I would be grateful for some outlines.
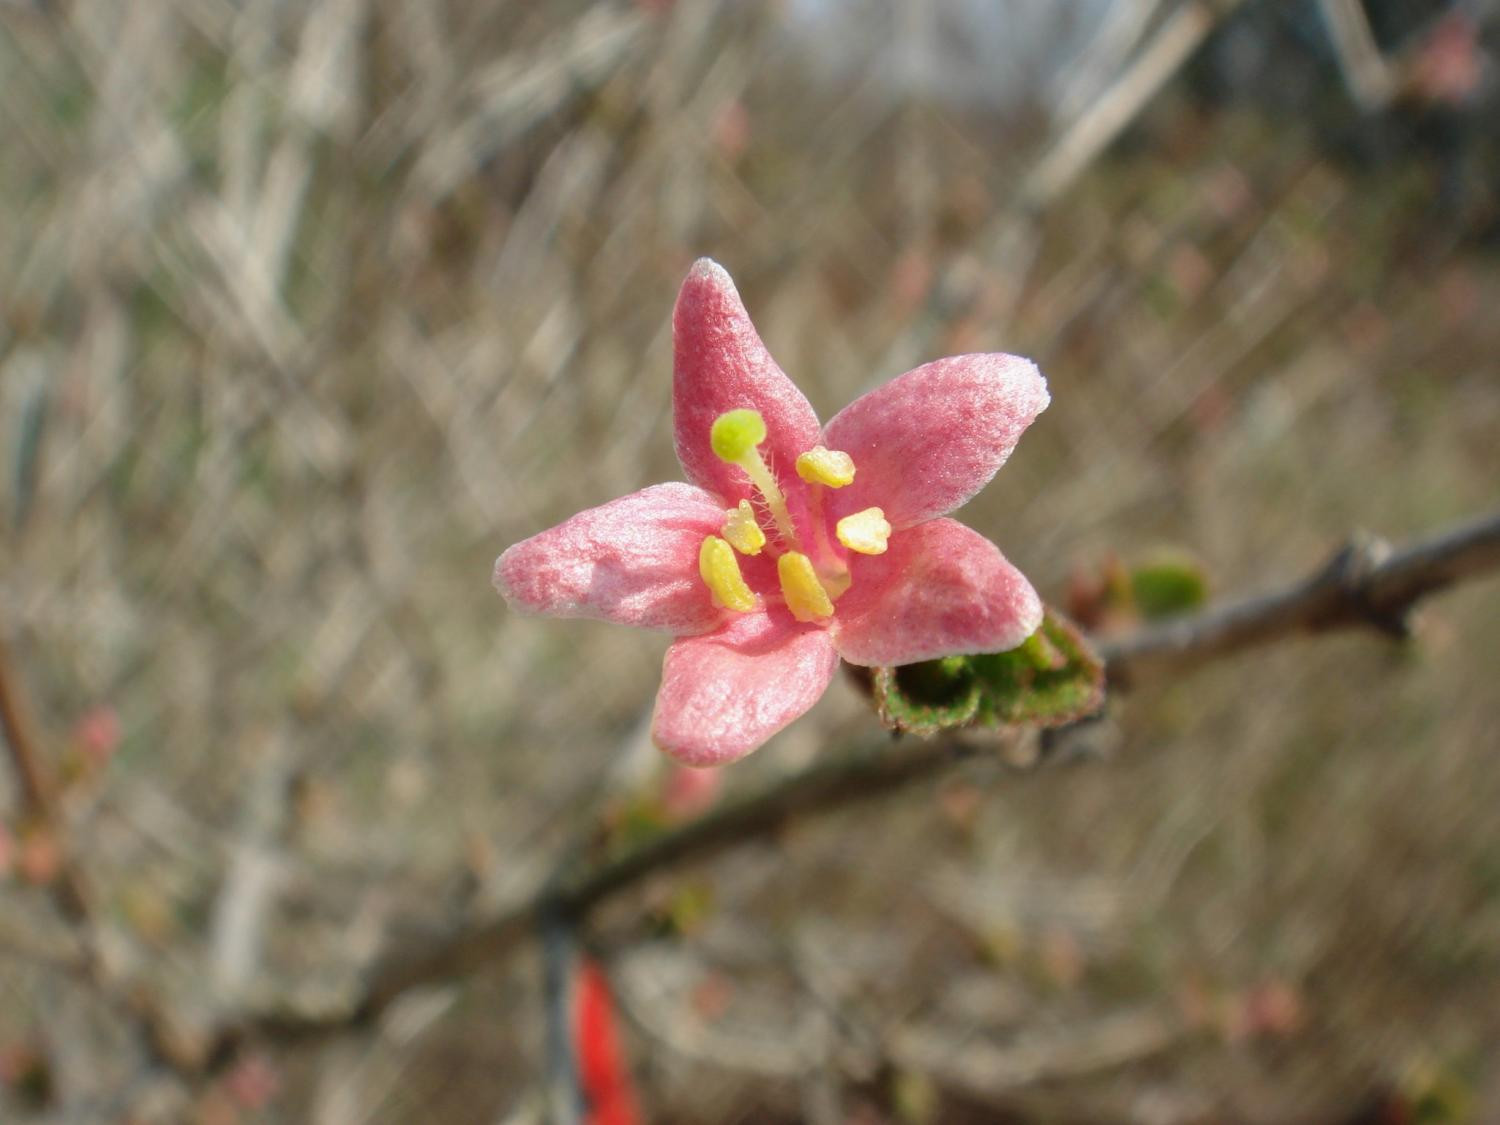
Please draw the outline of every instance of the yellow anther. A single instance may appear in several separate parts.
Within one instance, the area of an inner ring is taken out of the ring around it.
[[[727,510],[722,535],[738,553],[750,556],[758,555],[767,542],[766,537],[748,500],[741,500],[737,508]]]
[[[885,554],[892,529],[881,508],[873,507],[844,517],[838,521],[835,530],[838,539],[848,550],[867,555]]]
[[[766,439],[767,429],[763,416],[753,409],[737,409],[722,414],[713,423],[710,436],[711,447],[719,458],[731,464],[740,464]]]
[[[808,622],[832,616],[834,608],[807,555],[790,550],[777,560],[778,578],[788,609],[798,621]]]
[[[733,548],[723,539],[710,535],[704,539],[700,548],[700,575],[712,594],[715,602],[722,607],[739,612],[747,612],[755,607],[755,596],[743,579]]]
[[[809,483],[817,483],[833,488],[841,488],[851,483],[855,476],[855,465],[850,455],[844,452],[830,450],[820,445],[798,456],[795,466],[800,478]]]

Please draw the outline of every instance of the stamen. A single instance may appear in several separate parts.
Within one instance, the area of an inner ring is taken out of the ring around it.
[[[740,467],[763,497],[781,535],[788,546],[796,547],[797,539],[784,496],[775,478],[756,447],[766,439],[767,431],[763,417],[759,412],[749,409],[736,409],[720,415],[713,424],[710,436],[711,447],[720,459]]]
[[[838,540],[849,550],[868,555],[884,554],[889,546],[887,540],[893,530],[880,507],[872,507],[844,517],[838,521],[835,530]]]
[[[855,476],[855,465],[849,454],[839,451],[832,451],[820,445],[798,456],[796,463],[797,474],[806,482],[821,484],[831,488],[841,488],[851,483]]]
[[[788,608],[797,621],[808,622],[832,616],[835,610],[827,592],[820,582],[810,559],[800,552],[788,551],[777,560],[778,578]]]
[[[701,543],[699,564],[701,577],[711,592],[716,604],[737,612],[748,612],[756,606],[755,596],[743,579],[733,548],[723,539],[710,535]]]
[[[830,570],[825,568],[818,573],[819,580],[830,599],[836,602],[852,586],[852,578],[847,568],[841,568]]]
[[[846,592],[850,585],[850,576],[846,566],[836,555],[830,541],[827,521],[824,515],[824,488],[809,489],[810,497],[811,521],[819,560],[817,568],[820,581],[830,598],[836,601]]]
[[[726,511],[726,520],[721,534],[741,555],[757,556],[766,544],[766,536],[759,524],[749,501],[742,499],[737,508]]]

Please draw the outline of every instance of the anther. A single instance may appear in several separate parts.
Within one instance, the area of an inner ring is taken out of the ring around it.
[[[880,507],[872,507],[844,517],[836,523],[835,533],[840,543],[850,550],[861,554],[878,555],[886,552],[892,528]]]
[[[757,556],[766,544],[766,537],[748,500],[741,499],[737,508],[726,511],[726,518],[721,534],[735,550],[744,555]]]
[[[821,484],[837,490],[853,482],[855,475],[855,465],[850,455],[845,452],[830,450],[820,445],[798,456],[795,466],[799,476],[806,482]]]
[[[712,594],[716,604],[737,612],[747,612],[755,607],[755,596],[743,579],[733,548],[723,539],[708,535],[701,544],[699,561],[700,575]]]
[[[827,592],[822,585],[808,556],[797,551],[788,551],[777,560],[778,578],[788,608],[797,621],[808,622],[833,616],[834,608]]]

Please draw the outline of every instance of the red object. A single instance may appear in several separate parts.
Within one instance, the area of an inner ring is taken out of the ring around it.
[[[112,707],[105,705],[91,709],[79,718],[75,726],[74,737],[91,766],[101,767],[107,763],[120,743],[121,733],[118,715]]]
[[[1456,106],[1466,105],[1479,89],[1483,78],[1484,58],[1479,41],[1479,26],[1473,19],[1455,10],[1444,17],[1418,52],[1413,67],[1413,83],[1420,96],[1432,102]]]
[[[674,763],[669,769],[662,785],[661,803],[663,810],[671,821],[686,820],[706,810],[713,805],[722,786],[723,776],[721,771],[713,768],[699,769]]]
[[[643,1120],[619,1034],[614,1002],[606,975],[596,962],[585,959],[580,962],[575,999],[576,1039],[575,1044],[580,1080],[587,1101],[586,1125],[640,1125]]]

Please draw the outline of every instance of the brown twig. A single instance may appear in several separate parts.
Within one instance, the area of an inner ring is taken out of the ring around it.
[[[162,999],[149,989],[118,978],[99,950],[91,895],[84,875],[73,858],[57,800],[57,793],[4,644],[0,641],[0,728],[19,786],[24,816],[35,830],[46,832],[57,853],[57,873],[48,885],[54,904],[71,926],[78,950],[44,960],[83,980],[137,1024],[144,1043],[152,1058],[187,1073],[198,1067],[202,1055],[179,1033]]]
[[[83,923],[90,917],[89,897],[83,877],[69,857],[57,810],[53,783],[39,748],[40,744],[14,675],[4,643],[0,640],[0,727],[20,790],[23,816],[32,828],[46,833],[58,851],[59,865],[56,879],[52,883],[54,898],[59,909],[70,922]]]
[[[760,792],[658,836],[619,857],[566,871],[522,904],[488,920],[473,922],[419,947],[392,953],[372,968],[358,1002],[344,1009],[308,1015],[283,1012],[262,1013],[225,1032],[215,1053],[221,1059],[231,1057],[242,1041],[259,1038],[295,1043],[321,1039],[378,1019],[395,1001],[413,989],[455,980],[499,959],[535,935],[543,923],[559,916],[577,920],[610,897],[688,862],[699,863],[749,841],[763,839],[794,820],[832,808],[844,808],[888,793],[975,755],[981,748],[977,743],[951,738],[895,745],[884,744],[822,762]]]
[[[1121,685],[1144,673],[1187,667],[1222,655],[1304,633],[1365,626],[1401,639],[1409,632],[1408,613],[1420,598],[1441,588],[1500,567],[1500,511],[1396,550],[1379,538],[1357,534],[1306,580],[1286,588],[1162,623],[1098,645],[1112,683]]]

